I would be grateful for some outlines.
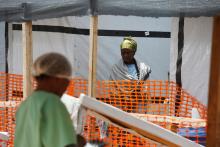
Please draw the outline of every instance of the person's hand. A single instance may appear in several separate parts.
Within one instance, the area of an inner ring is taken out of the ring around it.
[[[84,147],[86,144],[87,143],[85,138],[79,134],[77,134],[77,147]]]

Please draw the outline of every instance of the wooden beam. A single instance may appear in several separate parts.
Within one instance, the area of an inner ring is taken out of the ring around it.
[[[89,71],[88,88],[88,95],[92,97],[95,97],[96,89],[96,69],[97,53],[97,35],[98,29],[97,31],[98,23],[98,16],[91,16],[90,19],[90,43],[89,60]]]
[[[124,130],[129,131],[127,132],[132,131],[131,134],[138,134],[138,136],[143,136],[147,138],[155,141],[165,145],[169,147],[201,147],[200,145],[195,142],[189,140],[160,126],[156,125],[153,123],[148,121],[144,121],[131,115],[128,113],[121,110],[110,105],[97,100],[91,97],[81,94],[80,97],[81,105],[86,108],[87,112],[92,111],[102,116],[102,118],[98,117],[100,116],[94,115],[94,116],[111,124],[115,125],[115,124],[124,128]],[[107,118],[105,119],[101,119],[103,118]]]
[[[215,147],[220,146],[220,16],[216,16],[215,18],[214,16],[213,35],[212,42],[211,61],[210,75],[209,84],[209,90],[208,109],[208,122],[207,141],[207,147]]]
[[[32,90],[32,77],[31,70],[33,62],[33,57],[32,40],[32,23],[33,22],[30,21],[22,23],[22,29],[23,47],[23,97],[24,99],[31,94]]]

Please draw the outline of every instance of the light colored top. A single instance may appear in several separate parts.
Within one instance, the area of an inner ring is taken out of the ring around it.
[[[138,80],[137,70],[136,69],[135,64],[127,64],[128,69],[128,73],[135,79]]]
[[[113,80],[137,80],[137,79],[130,74],[128,70],[128,66],[124,63],[122,59],[120,59],[118,63],[113,66],[110,74],[110,78],[108,79]],[[151,68],[149,66],[142,62],[138,62],[136,59],[137,67],[138,65],[139,74],[140,74],[138,78],[138,80],[146,80],[148,79],[149,75],[151,72]]]
[[[61,97],[62,104],[63,102],[66,107],[71,117],[73,126],[74,126],[75,130],[76,133],[78,134],[82,134],[84,130],[84,122],[86,118],[86,111],[83,106],[82,108],[81,106],[81,102],[79,98],[66,94],[62,94],[64,95]]]
[[[21,104],[16,113],[16,123],[15,138],[15,142],[14,147],[63,147],[70,144],[76,144],[76,135],[71,121],[70,116],[66,108],[57,95],[43,91],[35,91]]]

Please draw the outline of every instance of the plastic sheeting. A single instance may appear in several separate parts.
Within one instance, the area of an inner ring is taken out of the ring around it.
[[[89,8],[89,5],[88,0],[61,0],[63,1],[57,0],[15,0],[17,1],[11,0],[0,0],[0,20],[11,21],[18,21],[33,20],[49,18],[56,18],[64,16],[75,16],[86,15]]]
[[[78,130],[80,131],[76,133],[82,132],[83,118],[82,118],[83,116],[82,111],[83,111],[81,107],[80,99],[75,97],[73,97],[67,94],[63,94],[62,98],[61,96],[61,101],[63,102],[67,109],[70,115],[73,125],[75,129],[75,130],[79,131]],[[80,115],[82,116],[79,116]]]
[[[184,46],[182,56],[181,76],[182,78],[182,88],[187,90],[190,94],[194,96],[201,102],[207,106],[208,94],[209,77],[210,65],[210,60],[212,29],[213,19],[210,17],[201,17],[199,18],[185,18],[184,27]],[[178,46],[178,27],[179,19],[175,17],[172,22],[171,41],[171,49],[170,54],[171,52],[170,67],[170,79],[175,82],[176,76],[176,66]]]
[[[98,0],[43,0],[0,0],[0,20],[11,21],[20,21],[41,19],[50,18],[56,18],[64,16],[79,16],[91,14],[100,15],[121,15],[126,16],[130,15],[137,16],[162,17],[175,16],[210,16],[218,14],[220,11],[220,0],[158,0]]]
[[[5,23],[4,22],[0,22],[0,71],[3,71],[4,73],[5,69],[5,56],[6,58],[5,53]]]
[[[88,79],[89,40],[89,36],[87,35],[72,34],[55,32],[33,31],[33,59],[44,53],[52,51],[58,52],[64,54],[69,59],[73,66],[73,76]],[[163,38],[135,37],[134,39],[138,42],[137,49],[136,58],[147,64],[151,67],[152,71],[149,79],[168,80],[170,45],[170,38]],[[170,32],[171,26],[171,18],[149,18],[129,16],[130,17],[116,16],[100,16],[99,21],[99,29],[112,30],[118,30],[153,31]],[[115,63],[121,58],[120,51],[120,44],[123,39],[122,36],[98,36],[97,75],[97,80],[108,80],[111,67]],[[22,40],[21,31],[13,30],[10,28],[9,58],[8,57],[9,67],[9,73],[22,74]],[[66,17],[58,19],[50,19],[33,22],[33,24],[52,26],[60,26],[80,28],[84,29],[89,28],[89,17]]]

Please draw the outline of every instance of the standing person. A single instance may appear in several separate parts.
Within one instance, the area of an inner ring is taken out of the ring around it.
[[[77,146],[77,138],[71,121],[70,116],[60,98],[65,91],[69,83],[72,74],[72,70],[71,65],[67,59],[63,55],[56,53],[48,53],[41,56],[34,62],[33,69],[33,76],[36,81],[37,86],[33,93],[20,105],[16,113],[15,145],[13,146],[18,147],[73,147]]]
[[[125,37],[120,46],[121,50],[121,57],[122,57],[112,68],[110,75],[110,80],[146,80],[148,79],[151,72],[151,67],[142,62],[140,62],[134,58],[135,54],[137,50],[137,44],[135,40],[130,37]]]
[[[140,97],[140,89],[138,85],[138,88],[133,85],[132,84],[136,83],[131,81],[138,81],[137,83],[148,79],[151,72],[151,68],[149,66],[142,62],[140,62],[134,58],[135,54],[137,50],[137,44],[135,40],[130,37],[125,37],[120,46],[121,56],[122,58],[114,65],[113,66],[111,70],[109,80],[114,81],[112,82],[114,83],[109,85],[113,85],[112,91],[110,92],[110,96],[112,99],[111,101],[113,105],[127,112],[133,112],[146,113],[146,110],[141,108],[145,107],[147,99],[146,100],[144,96],[144,99]],[[103,138],[108,137],[109,135],[108,127],[108,123],[103,121],[99,121],[98,125],[100,128],[100,133]],[[141,106],[140,112],[138,106],[138,105]]]
[[[125,37],[120,46],[121,56],[122,58],[114,65],[113,66],[110,75],[110,80],[115,81],[115,84],[111,97],[118,100],[115,103],[117,108],[118,107],[125,111],[129,112],[142,113],[146,113],[146,108],[145,108],[147,100],[146,95],[144,96],[140,96],[144,93],[141,93],[141,88],[146,90],[147,92],[146,87],[142,87],[139,85],[143,85],[143,81],[148,79],[151,72],[151,68],[143,62],[138,61],[135,57],[134,57],[137,50],[137,42],[133,39],[130,37]]]
[[[111,70],[109,80],[111,80],[110,85],[114,85],[113,86],[110,93],[111,101],[113,105],[127,112],[144,113],[146,113],[146,108],[142,109],[147,105],[145,104],[147,100],[145,96],[144,95],[144,99],[141,95],[140,88],[140,82],[148,79],[151,72],[151,68],[149,66],[142,62],[140,62],[134,58],[135,54],[137,50],[137,44],[135,40],[130,37],[125,37],[120,46],[121,56],[122,58],[114,65],[113,66]],[[101,120],[99,124],[100,130],[100,134],[103,134],[101,135],[107,137],[111,134],[109,134],[108,123],[103,121],[101,123]],[[141,106],[141,109],[139,110],[138,106]],[[119,145],[122,142],[118,142]],[[118,137],[117,135],[116,138]]]

